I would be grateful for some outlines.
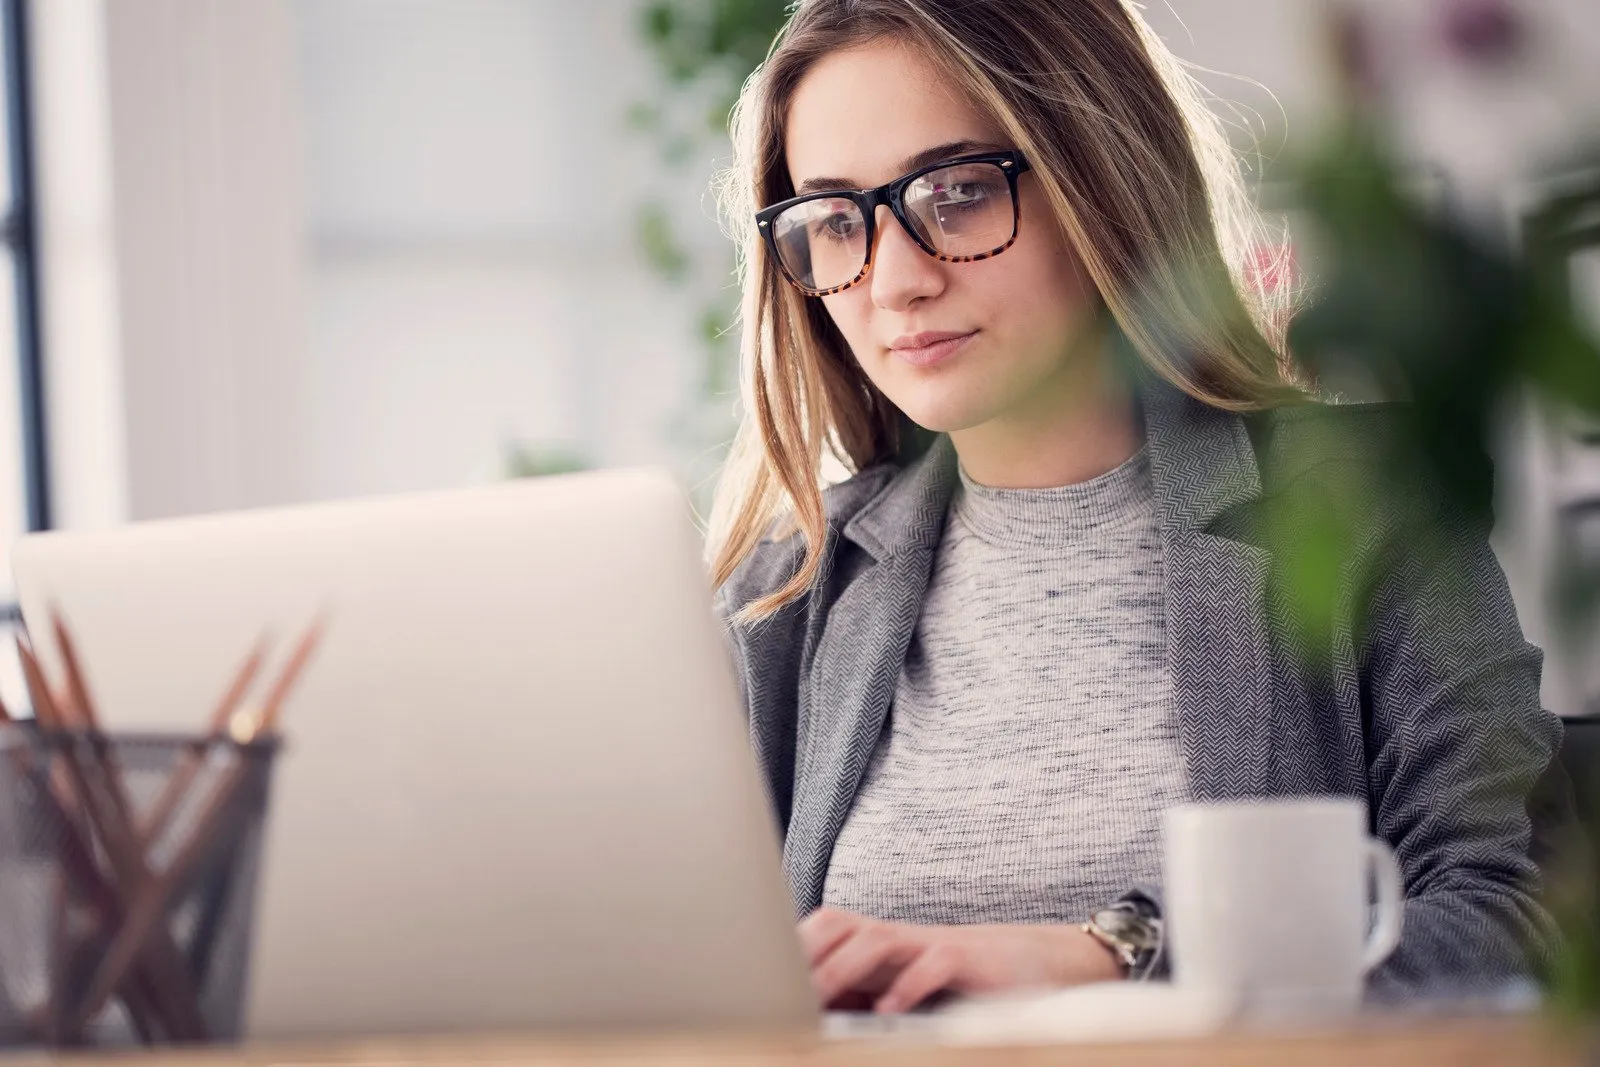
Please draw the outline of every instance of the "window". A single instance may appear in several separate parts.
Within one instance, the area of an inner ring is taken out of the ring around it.
[[[50,501],[48,491],[34,263],[34,216],[27,71],[26,0],[0,0],[0,149],[4,154],[0,171],[0,547],[0,608],[0,694],[12,708],[18,707],[21,687],[11,632],[18,618],[13,602],[8,547],[20,533],[50,526]]]

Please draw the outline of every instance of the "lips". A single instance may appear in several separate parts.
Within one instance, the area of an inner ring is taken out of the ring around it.
[[[948,360],[964,347],[977,331],[926,331],[915,334],[903,335],[890,343],[889,348],[894,356],[914,366],[928,367]]]

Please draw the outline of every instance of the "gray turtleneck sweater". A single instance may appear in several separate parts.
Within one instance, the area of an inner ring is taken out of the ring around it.
[[[1188,796],[1165,652],[1163,560],[1146,457],[1143,451],[1113,471],[1083,484],[1040,490],[998,489],[975,484],[964,472],[949,514],[926,599],[892,703],[890,716],[831,858],[823,903],[880,918],[927,923],[1077,922],[1135,885],[1159,883],[1162,810]]]

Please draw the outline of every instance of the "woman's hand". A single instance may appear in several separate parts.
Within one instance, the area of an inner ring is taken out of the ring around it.
[[[810,964],[813,985],[827,1009],[873,1009],[883,1014],[908,1010],[937,992],[966,993],[990,992],[1029,986],[1064,986],[1122,978],[1121,966],[1110,951],[1075,925],[1001,925],[937,926],[881,921],[836,909],[820,908],[799,923],[799,934]]]

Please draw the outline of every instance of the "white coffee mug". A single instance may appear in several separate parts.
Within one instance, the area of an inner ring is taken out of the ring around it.
[[[1365,810],[1360,802],[1338,797],[1185,804],[1167,811],[1164,879],[1166,939],[1175,983],[1230,994],[1249,1018],[1310,1019],[1348,1014],[1360,1008],[1365,975],[1391,955],[1401,935],[1404,893],[1399,867],[1388,845],[1367,836]],[[1375,906],[1369,888],[1376,885]]]

